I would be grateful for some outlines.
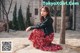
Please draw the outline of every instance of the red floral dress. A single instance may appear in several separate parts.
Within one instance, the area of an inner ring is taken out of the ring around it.
[[[30,40],[33,42],[33,47],[38,48],[36,49],[40,49],[44,51],[53,51],[62,50],[62,47],[59,45],[50,43],[53,41],[54,37],[54,33],[52,33],[48,35],[45,37],[43,36],[45,36],[43,31],[40,29],[34,29],[31,33],[29,39]]]

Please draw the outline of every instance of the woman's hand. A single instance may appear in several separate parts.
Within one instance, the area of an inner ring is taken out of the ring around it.
[[[32,27],[29,27],[25,30],[28,32],[31,28]]]

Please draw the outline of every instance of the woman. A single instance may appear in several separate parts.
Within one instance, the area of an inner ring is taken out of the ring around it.
[[[26,30],[27,31],[34,29],[30,35],[29,40],[31,40],[33,42],[33,46],[38,49],[40,49],[46,51],[53,51],[62,50],[62,47],[59,45],[50,43],[53,41],[54,36],[53,25],[52,27],[53,20],[50,15],[50,11],[49,11],[48,7],[44,6],[41,8],[41,18],[40,16],[41,23],[37,25],[28,27]]]

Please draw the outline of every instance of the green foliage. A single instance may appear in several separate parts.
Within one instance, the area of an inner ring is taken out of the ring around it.
[[[14,30],[18,30],[18,26],[17,15],[17,6],[16,5],[18,4],[15,4],[14,10],[13,13],[13,18],[12,25]]]
[[[30,18],[30,7],[29,4],[26,12],[26,27],[30,26],[31,25]]]
[[[13,29],[13,26],[12,23],[13,25],[12,21],[9,21],[9,29]]]
[[[25,26],[23,18],[21,6],[20,7],[18,13],[18,20],[19,30],[25,30]]]

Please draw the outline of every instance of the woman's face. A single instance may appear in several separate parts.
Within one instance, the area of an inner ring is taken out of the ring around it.
[[[44,8],[42,8],[41,11],[41,16],[47,16],[47,14],[48,14]]]

